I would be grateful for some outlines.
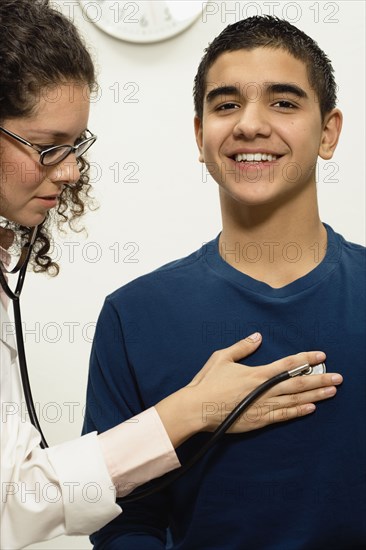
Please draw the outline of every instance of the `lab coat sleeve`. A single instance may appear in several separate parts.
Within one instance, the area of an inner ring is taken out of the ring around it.
[[[9,550],[23,547],[42,540],[47,540],[63,534],[72,535],[90,534],[121,514],[121,509],[115,502],[117,485],[122,494],[127,494],[137,485],[180,465],[158,414],[153,407],[125,425],[118,426],[98,437],[95,431],[74,440],[44,450],[39,447],[40,437],[36,429],[24,419],[21,413],[24,408],[12,333],[12,324],[1,304],[0,341],[0,364],[1,416],[0,420],[1,442],[1,539],[0,548]],[[149,449],[149,440],[154,443]]]
[[[52,538],[64,534],[88,534],[117,516],[121,510],[115,502],[115,490],[110,477],[96,433],[91,434],[43,451],[39,446],[40,437],[38,432],[29,422],[25,421],[21,412],[25,408],[22,402],[15,348],[4,341],[2,329],[0,344],[1,376],[0,380],[1,400],[1,416],[0,420],[1,440],[1,537],[0,548],[8,550],[23,547],[35,542]],[[4,312],[2,308],[1,328],[4,329]]]

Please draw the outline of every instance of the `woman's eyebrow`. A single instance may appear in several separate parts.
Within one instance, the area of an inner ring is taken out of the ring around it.
[[[66,138],[70,135],[66,133],[59,131],[44,129],[34,129],[32,133],[34,134],[45,135],[57,138]]]
[[[33,135],[47,136],[52,137],[56,139],[70,139],[70,134],[69,133],[56,130],[46,129],[34,129],[32,132]],[[82,135],[85,130],[84,128],[78,135],[79,138]]]

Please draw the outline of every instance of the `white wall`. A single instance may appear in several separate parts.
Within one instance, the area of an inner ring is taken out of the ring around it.
[[[203,174],[196,150],[193,131],[192,81],[204,48],[224,27],[245,15],[274,11],[274,15],[284,16],[318,41],[333,62],[339,87],[339,104],[345,115],[343,135],[331,167],[322,166],[318,185],[322,218],[350,240],[365,243],[365,85],[364,2],[217,2],[217,14],[198,21],[186,32],[168,41],[152,45],[135,45],[113,39],[84,19],[77,1],[56,0],[65,14],[71,13],[93,51],[98,67],[102,95],[92,108],[90,127],[100,138],[89,155],[96,168],[95,192],[101,208],[87,217],[88,237],[67,235],[58,245],[62,270],[57,280],[29,273],[23,300],[26,340],[33,389],[45,434],[51,445],[76,436],[80,431],[93,326],[106,294],[130,280],[164,263],[187,254],[217,235],[220,229],[220,217],[216,184]],[[63,549],[90,548],[87,538],[60,538],[31,548]],[[134,182],[122,181],[134,166],[138,170]],[[116,162],[120,167],[120,181],[114,182]],[[137,103],[128,103],[128,94],[134,90]],[[119,85],[120,93],[116,99],[115,91]],[[314,21],[317,9],[320,21]],[[236,10],[234,14],[227,13],[229,8]]]

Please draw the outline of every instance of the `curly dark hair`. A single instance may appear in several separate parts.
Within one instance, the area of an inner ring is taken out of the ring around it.
[[[0,0],[0,7],[0,125],[5,119],[23,117],[31,114],[36,105],[40,89],[60,85],[71,81],[87,84],[91,92],[96,88],[96,80],[93,62],[89,53],[74,24],[56,9],[51,7],[49,0]],[[64,186],[57,209],[49,212],[39,229],[38,238],[34,248],[32,263],[34,271],[45,272],[54,275],[58,273],[60,267],[50,257],[51,239],[50,227],[54,222],[59,229],[66,221],[72,230],[78,231],[76,222],[84,213],[86,208],[93,206],[93,200],[90,194],[91,186],[89,182],[89,163],[84,159],[78,159],[81,175],[77,183],[72,186]],[[22,245],[28,238],[30,228],[6,222],[6,227],[13,229],[16,236],[17,246]]]
[[[296,27],[286,21],[274,16],[264,15],[266,16],[255,16],[244,19],[226,27],[205,50],[205,54],[202,58],[194,82],[194,103],[196,115],[202,119],[207,72],[222,53],[244,49],[249,50],[259,47],[281,48],[306,64],[309,81],[318,98],[322,118],[336,106],[337,100],[334,73],[330,60],[314,40]]]

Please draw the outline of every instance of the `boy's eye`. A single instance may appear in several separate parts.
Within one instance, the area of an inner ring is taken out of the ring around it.
[[[216,110],[220,111],[227,110],[235,109],[239,108],[239,105],[235,103],[231,102],[227,102],[227,103],[222,104],[218,106]]]
[[[279,107],[285,109],[295,109],[296,107],[296,105],[286,100],[279,100],[272,105],[275,107]]]

